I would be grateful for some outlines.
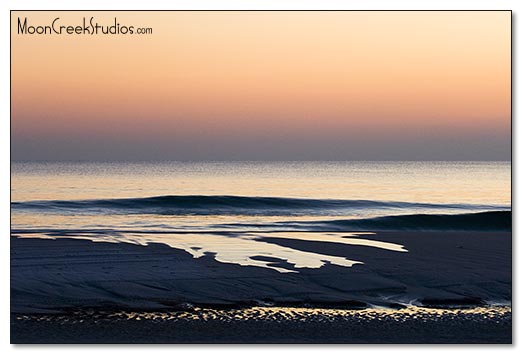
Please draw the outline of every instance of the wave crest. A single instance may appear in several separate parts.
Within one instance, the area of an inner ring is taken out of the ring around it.
[[[441,204],[383,201],[361,200],[315,199],[267,197],[221,196],[189,195],[168,195],[155,197],[137,198],[103,199],[83,200],[52,200],[12,202],[11,207],[15,210],[23,210],[89,212],[140,213],[148,214],[185,215],[191,214],[200,215],[324,215],[330,213],[339,214],[355,210],[417,210],[421,209],[426,210],[486,210],[507,209],[502,206],[462,204]]]
[[[511,231],[512,227],[512,215],[511,211],[491,211],[487,212],[449,215],[450,214],[421,214],[389,216],[366,219],[344,220],[335,220],[322,222],[319,226],[329,230],[372,231],[478,231]]]

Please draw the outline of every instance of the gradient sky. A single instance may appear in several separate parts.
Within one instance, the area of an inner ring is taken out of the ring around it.
[[[509,160],[511,147],[510,12],[84,12],[12,12],[11,117],[12,160],[19,160],[441,160]],[[47,25],[58,16],[64,24],[79,24],[84,16],[109,25],[116,15],[121,24],[153,28],[153,35],[60,35],[21,35],[16,33],[17,19],[27,17],[30,24]]]

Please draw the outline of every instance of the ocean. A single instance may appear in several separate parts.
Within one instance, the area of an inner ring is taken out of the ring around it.
[[[162,162],[157,163],[13,163],[11,179],[11,232],[13,236],[40,238],[76,238],[107,242],[123,242],[142,245],[161,243],[187,251],[197,258],[211,253],[221,262],[272,268],[280,272],[296,271],[276,265],[273,259],[282,259],[298,268],[319,267],[327,263],[350,266],[357,261],[307,252],[263,242],[264,236],[349,244],[364,242],[369,246],[404,251],[403,245],[365,240],[359,232],[384,230],[457,231],[511,231],[511,162]]]

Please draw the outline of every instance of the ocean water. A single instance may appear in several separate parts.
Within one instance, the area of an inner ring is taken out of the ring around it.
[[[219,262],[271,268],[280,272],[295,272],[302,268],[316,268],[328,263],[349,267],[359,261],[302,251],[262,241],[265,236],[361,245],[382,248],[398,252],[407,252],[405,245],[365,239],[364,235],[381,230],[482,230],[511,230],[511,162],[203,162],[162,162],[158,163],[13,163],[11,177],[11,232],[14,236],[48,238],[79,238],[102,242],[126,242],[144,245],[154,242],[185,250],[196,258],[212,253]],[[282,260],[292,264],[293,268],[279,266],[274,260]]]

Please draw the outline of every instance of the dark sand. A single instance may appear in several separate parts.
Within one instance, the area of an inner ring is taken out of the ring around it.
[[[231,342],[412,343],[422,342],[463,343],[496,342],[507,343],[511,341],[511,311],[507,310],[485,316],[467,313],[418,316],[402,314],[404,321],[390,315],[404,310],[389,311],[377,319],[346,313],[336,317],[326,316],[311,317],[304,309],[305,321],[286,317],[276,322],[263,316],[244,317],[245,310],[228,320],[222,313],[215,318],[183,320],[160,320],[152,318],[123,320],[105,315],[118,313],[123,309],[144,313],[178,310],[190,304],[212,311],[220,307],[254,306],[258,304],[275,305],[279,307],[353,309],[373,306],[402,307],[398,304],[412,304],[428,307],[471,307],[487,309],[490,303],[510,304],[511,298],[511,232],[381,232],[364,238],[403,244],[410,252],[405,253],[367,247],[267,237],[265,241],[302,250],[362,260],[366,264],[347,267],[328,265],[318,269],[300,269],[299,273],[282,273],[269,269],[219,263],[211,255],[195,260],[187,252],[159,244],[153,244],[146,247],[129,244],[96,243],[86,240],[60,239],[56,240],[11,238],[11,285],[12,339],[13,343],[92,343],[109,342],[131,343]],[[80,309],[94,309],[93,313],[83,313],[81,322],[74,313]]]
[[[511,343],[511,312],[509,307],[481,308],[462,310],[441,310],[417,308],[398,310],[347,310],[292,308],[262,308],[261,307],[236,310],[194,309],[187,311],[146,313],[148,312],[83,312],[58,315],[24,315],[12,316],[11,343],[375,343]]]

